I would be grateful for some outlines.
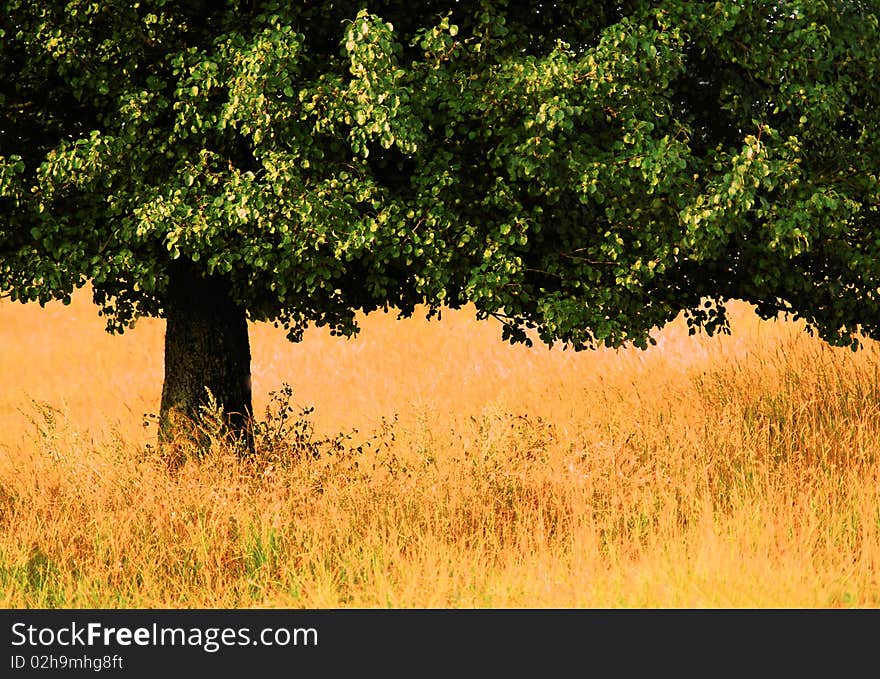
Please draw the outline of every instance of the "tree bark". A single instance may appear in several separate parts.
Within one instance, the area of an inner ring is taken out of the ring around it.
[[[221,278],[201,276],[191,262],[174,261],[169,271],[169,287],[166,302],[165,371],[160,411],[159,441],[166,444],[181,439],[196,439],[205,446],[205,436],[194,425],[198,424],[202,406],[208,403],[208,390],[222,412],[224,432],[232,435],[244,443],[245,451],[253,451],[251,426],[252,398],[250,367],[251,358],[245,310],[234,303],[230,295],[229,283]]]

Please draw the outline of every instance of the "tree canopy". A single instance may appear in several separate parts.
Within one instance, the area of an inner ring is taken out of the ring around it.
[[[310,323],[328,325],[341,336],[356,333],[356,312],[392,307],[404,314],[474,304],[480,316],[499,318],[510,341],[560,341],[576,349],[629,342],[645,347],[650,331],[685,310],[694,327],[725,329],[724,300],[751,301],[763,317],[793,313],[833,344],[855,344],[858,332],[880,338],[880,89],[880,2],[870,1],[568,2],[447,1],[181,2],[4,1],[0,24],[0,291],[22,301],[64,298],[88,279],[110,330],[120,330],[142,315],[166,315],[175,266],[185,266],[195,277],[221,281],[232,303],[252,320],[282,323],[295,341]]]

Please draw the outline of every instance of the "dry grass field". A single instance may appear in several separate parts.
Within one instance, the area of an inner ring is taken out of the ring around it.
[[[691,338],[678,320],[657,334],[658,345],[648,350],[575,352],[508,346],[494,322],[477,322],[469,312],[444,313],[440,322],[378,314],[365,318],[359,339],[346,341],[315,328],[296,346],[270,325],[251,327],[255,404],[263,425],[260,451],[244,463],[218,442],[207,456],[172,467],[155,448],[156,425],[144,426],[144,413],[157,413],[162,379],[162,323],[147,319],[122,337],[107,336],[86,291],[68,307],[0,303],[0,607],[395,607],[877,607],[880,603],[880,347],[873,343],[859,353],[829,348],[791,323],[758,321],[745,305],[733,305],[733,336]],[[294,393],[269,399],[289,383]]]

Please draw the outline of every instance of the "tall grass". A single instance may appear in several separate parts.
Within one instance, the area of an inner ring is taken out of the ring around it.
[[[243,461],[217,436],[208,454],[174,461],[152,446],[156,428],[142,426],[142,413],[154,411],[161,386],[161,325],[146,322],[127,338],[106,338],[82,297],[70,309],[0,306],[0,368],[9,387],[0,402],[0,606],[20,607],[874,607],[880,603],[880,348],[874,343],[858,354],[830,348],[788,323],[760,323],[745,306],[736,306],[732,337],[689,337],[679,322],[660,332],[655,349],[579,353],[513,348],[499,342],[497,328],[474,322],[468,313],[445,314],[442,323],[369,316],[361,339],[348,343],[314,332],[299,346],[287,345],[271,328],[253,327],[255,385],[261,417],[256,456]]]

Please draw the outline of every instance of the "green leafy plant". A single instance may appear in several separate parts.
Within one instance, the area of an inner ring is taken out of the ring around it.
[[[497,318],[510,342],[559,342],[576,349],[650,343],[650,331],[685,311],[694,330],[726,331],[725,299],[747,299],[766,318],[781,312],[801,317],[829,343],[858,345],[858,335],[880,336],[880,238],[878,232],[880,133],[878,3],[771,1],[573,3],[451,2],[206,2],[6,2],[0,8],[0,293],[21,301],[65,299],[88,280],[110,331],[121,331],[143,315],[167,318],[161,436],[167,440],[200,410],[207,388],[216,398],[226,425],[241,431],[252,418],[247,321],[273,321],[296,342],[309,324],[325,325],[342,337],[357,333],[357,313],[393,308],[403,315],[473,304],[480,318]]]

